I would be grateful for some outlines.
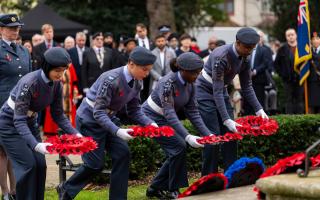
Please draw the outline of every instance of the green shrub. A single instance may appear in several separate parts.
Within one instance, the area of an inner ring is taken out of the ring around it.
[[[277,134],[270,136],[251,137],[247,136],[241,141],[239,142],[238,149],[238,157],[248,156],[252,157],[255,156],[261,158],[266,165],[272,165],[279,159],[287,156],[295,152],[300,152],[305,150],[309,146],[317,140],[320,139],[320,133],[317,128],[320,127],[320,115],[279,115],[271,117],[278,121],[279,127]],[[164,160],[164,155],[158,144],[153,139],[138,138],[129,142],[129,146],[131,152],[130,179],[140,179],[146,176],[148,173],[156,171],[161,165]],[[195,149],[188,146],[187,155],[188,170],[201,171],[201,149]],[[197,135],[196,131],[193,127],[190,122],[186,120],[187,121],[183,121],[184,126],[193,134]]]

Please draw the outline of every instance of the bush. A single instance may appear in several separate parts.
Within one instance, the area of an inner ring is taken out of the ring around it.
[[[295,152],[300,152],[306,150],[306,148],[320,138],[320,132],[317,130],[320,125],[320,115],[280,115],[271,117],[278,121],[279,127],[277,134],[270,136],[252,137],[246,136],[243,140],[239,142],[238,149],[238,157],[248,156],[251,157],[255,156],[261,158],[266,165],[272,165],[279,159],[287,156]],[[130,168],[130,179],[140,179],[146,176],[148,173],[156,171],[161,165],[164,159],[164,155],[158,144],[154,140],[142,138],[138,138],[129,142],[130,149],[132,157]],[[197,171],[201,171],[202,150],[189,147],[187,151],[187,162],[189,170]],[[184,126],[193,134],[197,135],[195,130],[189,121],[183,121]]]

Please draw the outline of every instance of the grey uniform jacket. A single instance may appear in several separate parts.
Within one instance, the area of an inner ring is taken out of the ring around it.
[[[205,100],[211,100],[213,99],[215,103],[223,121],[230,119],[226,107],[224,99],[228,97],[227,89],[227,85],[231,83],[236,74],[239,74],[240,81],[242,93],[244,98],[246,98],[255,111],[257,111],[262,108],[259,102],[256,97],[255,93],[252,87],[251,75],[251,71],[250,66],[246,58],[242,58],[236,55],[234,46],[232,44],[228,45],[224,45],[215,49],[210,55],[208,60],[205,64],[204,69],[206,73],[211,79],[211,83],[205,79],[203,75],[200,75],[197,80],[196,85],[199,89],[196,94],[198,101]]]
[[[163,110],[163,116],[150,107],[147,100],[144,102],[143,107],[144,112],[152,119],[156,121],[156,122],[165,120],[169,126],[173,127],[179,135],[185,138],[189,133],[180,121],[176,113],[180,110],[184,109],[185,113],[188,118],[197,129],[202,135],[208,135],[211,133],[205,125],[199,113],[195,97],[195,88],[193,84],[188,83],[184,83],[179,77],[178,73],[171,72],[163,77],[159,82],[155,89],[151,94],[149,98],[151,98],[155,104]]]
[[[12,48],[5,42],[2,40],[0,40],[0,108],[4,104],[8,97],[10,92],[19,80],[26,74],[32,70],[30,54],[27,49],[21,45],[17,45],[16,52],[14,52]]]
[[[45,109],[50,104],[51,115],[53,119],[65,133],[74,134],[79,132],[75,129],[74,129],[66,116],[64,115],[62,103],[62,84],[60,81],[48,82],[42,70],[38,70],[27,74],[21,79],[10,93],[11,98],[16,105],[13,111],[7,102],[3,105],[0,112],[0,126],[10,129],[14,127],[16,132],[22,136],[30,147],[34,148],[38,142],[32,134],[30,127],[34,127],[37,122],[36,113]],[[30,116],[29,112],[33,112],[35,115]]]
[[[141,110],[140,101],[140,93],[142,85],[142,81],[135,80],[132,89],[128,84],[125,78],[124,71],[124,67],[121,67],[105,72],[101,75],[91,87],[85,96],[95,105],[92,107],[85,98],[81,104],[77,111],[77,116],[81,117],[86,121],[93,125],[99,125],[110,133],[115,134],[119,128],[117,125],[112,122],[113,117],[115,117],[116,113],[121,110],[125,106],[127,106],[127,110],[129,117],[133,119],[136,122],[142,125],[147,125],[152,123],[153,121],[146,116]]]

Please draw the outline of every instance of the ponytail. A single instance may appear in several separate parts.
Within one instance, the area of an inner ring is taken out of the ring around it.
[[[179,70],[179,68],[177,64],[177,60],[178,59],[175,58],[171,59],[170,64],[170,68],[172,71],[173,72],[178,72]]]

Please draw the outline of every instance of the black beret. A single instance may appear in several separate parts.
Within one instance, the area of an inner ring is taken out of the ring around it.
[[[183,53],[177,57],[177,64],[180,69],[187,70],[187,71],[200,69],[203,68],[204,63],[202,59],[196,54],[192,52],[185,52],[187,53]]]
[[[22,26],[25,24],[21,22],[19,18],[16,14],[4,14],[0,16],[0,27],[9,27]]]
[[[68,53],[64,48],[58,47],[53,47],[49,49],[44,53],[44,57],[46,61],[46,62],[55,67],[62,67],[66,66],[71,63],[71,59],[69,54]]]
[[[169,41],[174,38],[179,39],[179,35],[176,33],[171,33],[167,39],[169,40],[167,41]]]
[[[248,27],[244,27],[239,30],[236,35],[236,39],[240,41],[242,43],[248,45],[254,45],[258,43],[260,39],[260,37],[258,33],[253,29]]]
[[[97,32],[92,35],[92,39],[94,39],[99,36],[103,36],[102,37],[104,36],[102,32]]]
[[[135,64],[144,66],[147,65],[154,64],[154,63],[156,60],[156,56],[152,54],[153,53],[149,50],[143,47],[138,46],[133,49],[129,56],[129,59],[135,63]]]

